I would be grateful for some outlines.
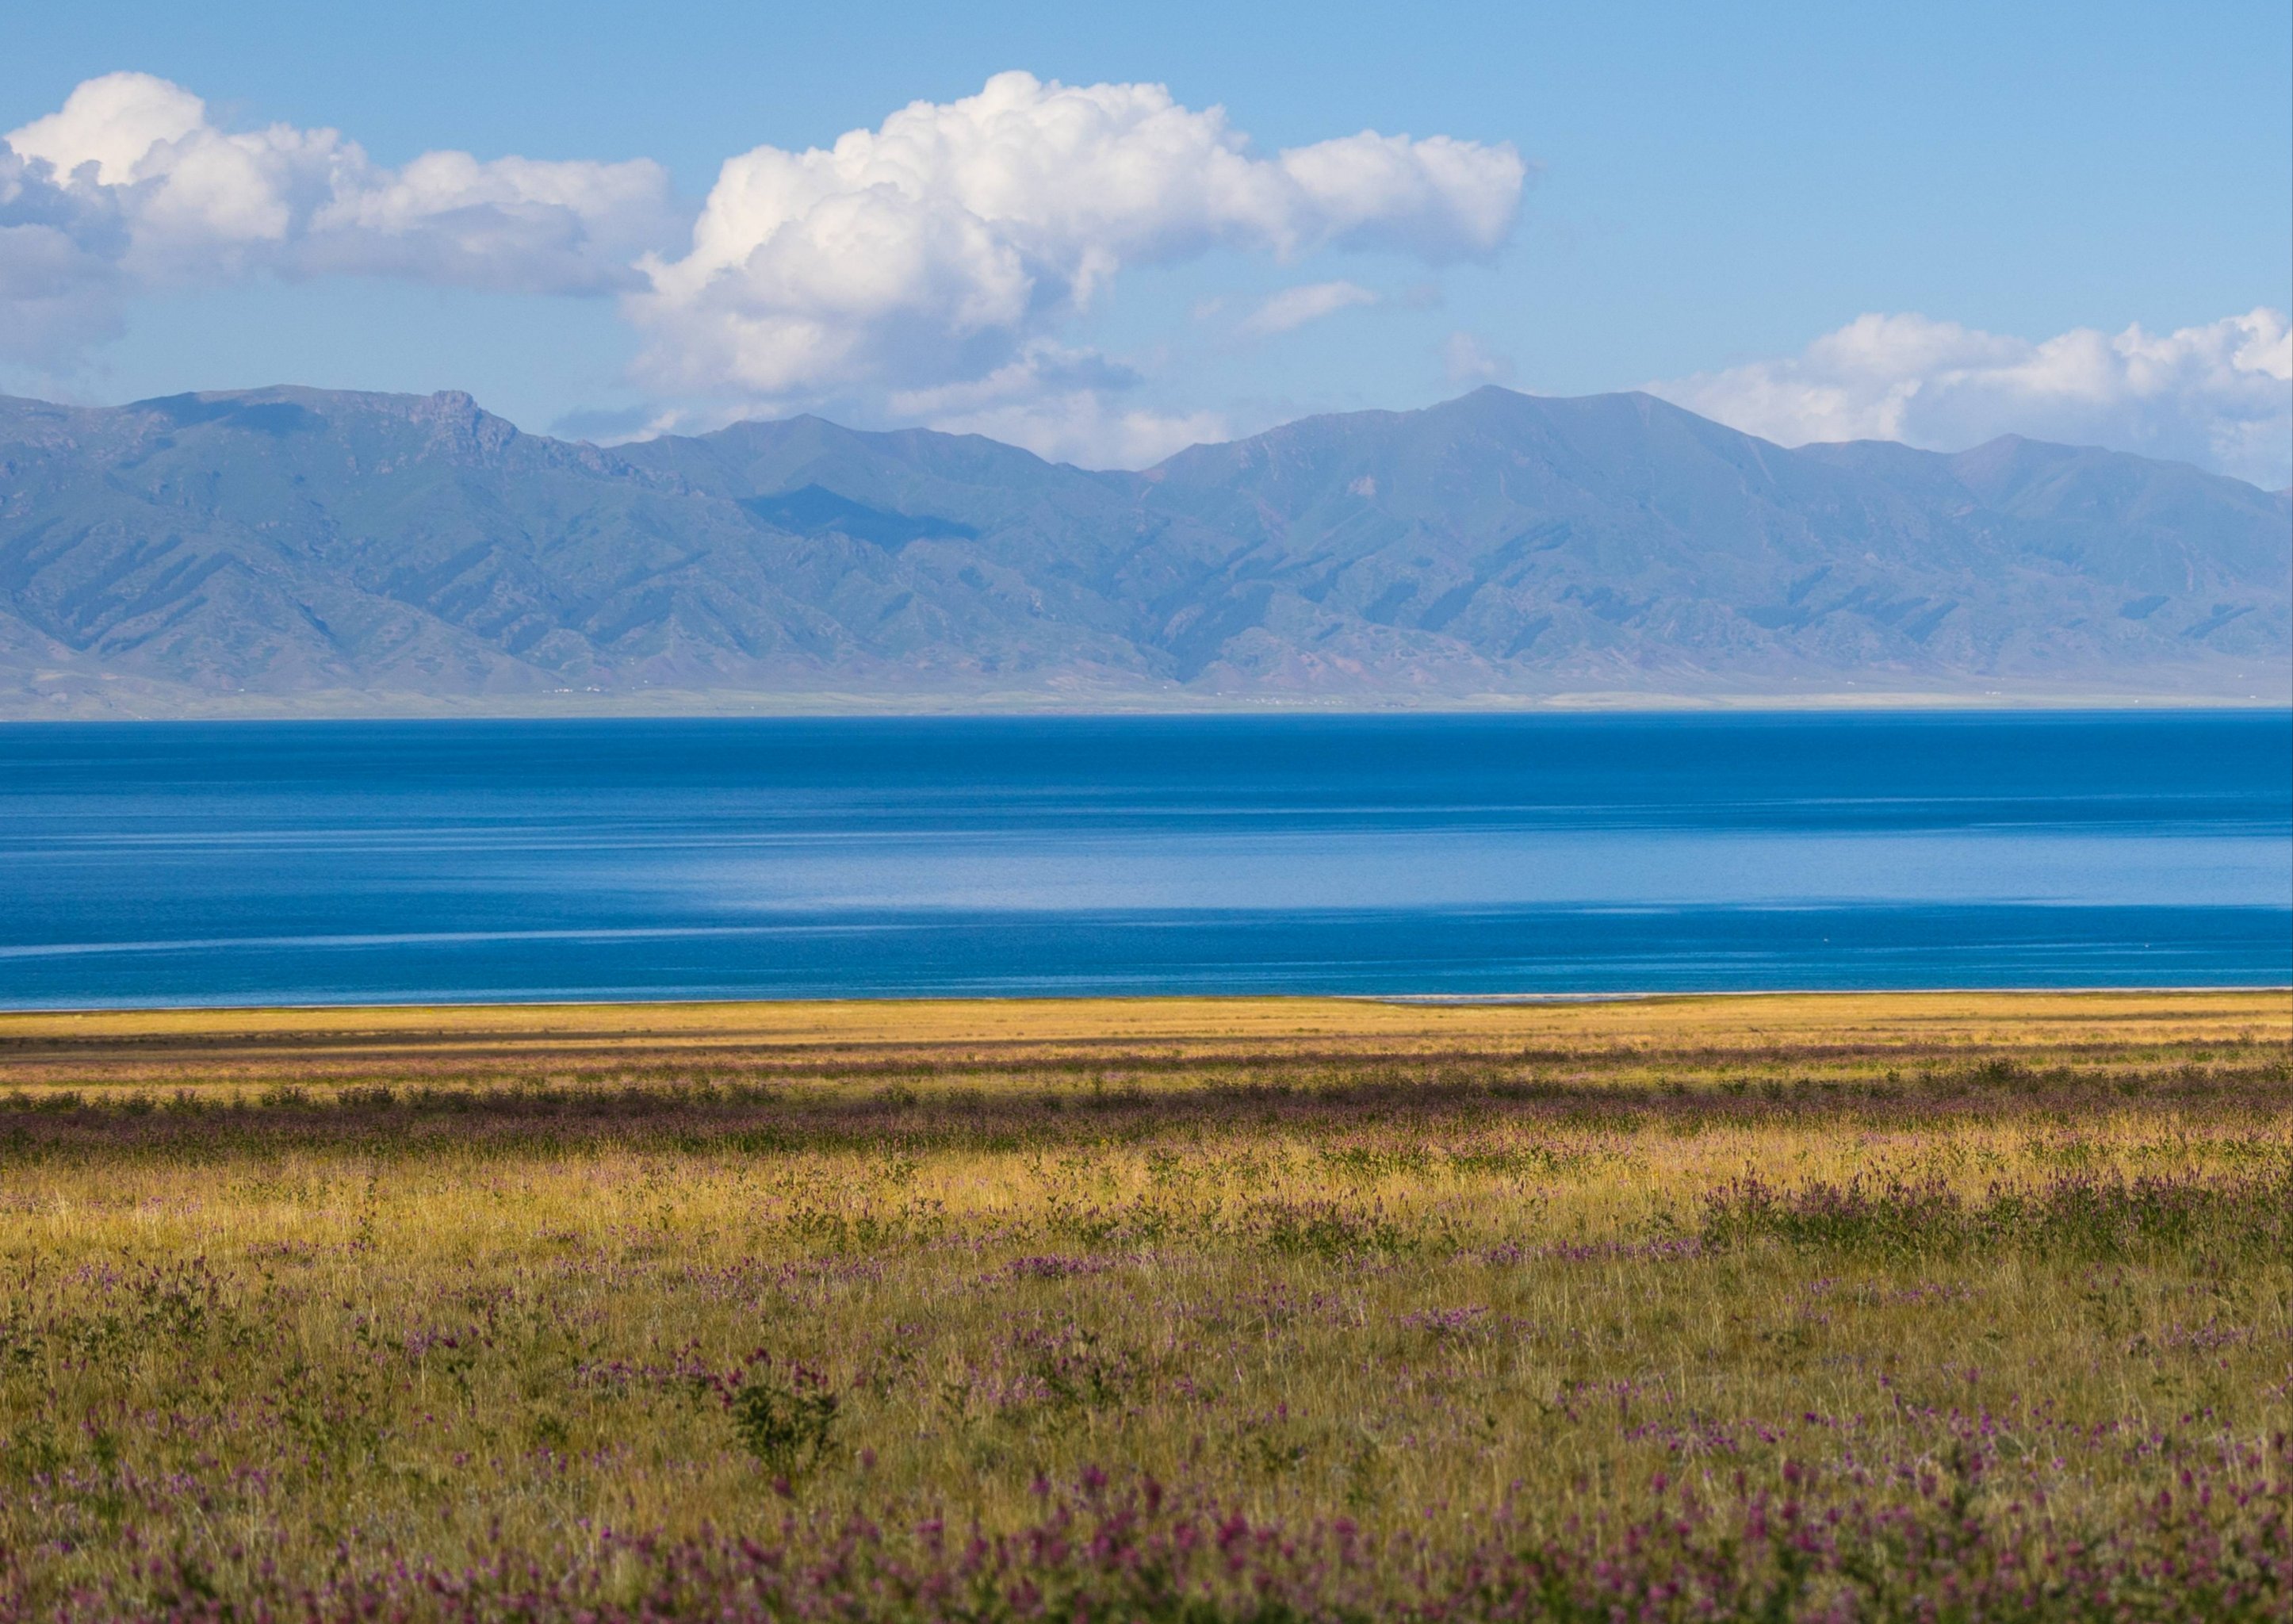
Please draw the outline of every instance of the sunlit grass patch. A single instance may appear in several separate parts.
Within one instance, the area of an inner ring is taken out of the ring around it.
[[[1365,1047],[1113,1063],[1103,1053],[943,1054],[897,1066],[616,1051],[610,1067],[537,1073],[528,1056],[305,1076],[295,1053],[156,1081],[148,1052],[0,1093],[0,1603],[35,1616],[595,1617],[1578,1617],[2282,1616],[2293,1596],[2287,1514],[2293,1425],[2293,1096],[2282,1040],[2218,1032],[2062,1049],[2042,1019],[2021,1045],[1996,1010],[1979,1044],[1799,1028],[1798,1050],[1588,1034],[1563,1054]]]

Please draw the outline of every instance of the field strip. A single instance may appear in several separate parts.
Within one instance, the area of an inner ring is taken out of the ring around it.
[[[514,1044],[675,1045],[943,1044],[1328,1038],[1645,1042],[1979,1039],[2023,1029],[2129,1036],[2140,1032],[2209,1030],[2293,1038],[2293,990],[2257,989],[2076,992],[1812,993],[1601,998],[1576,1003],[1441,1003],[1297,997],[758,1002],[202,1009],[0,1013],[0,1053],[45,1047],[271,1045],[339,1047]]]

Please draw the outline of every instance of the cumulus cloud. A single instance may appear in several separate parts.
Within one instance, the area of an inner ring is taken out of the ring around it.
[[[101,197],[57,186],[47,166],[0,144],[0,360],[23,361],[48,370],[61,369],[89,345],[117,335],[127,280],[119,266],[127,237],[117,207]]]
[[[2277,489],[2293,479],[2293,337],[2285,313],[2265,308],[2201,326],[2154,335],[2136,324],[2115,335],[2082,328],[2037,343],[1910,314],[1868,314],[1817,340],[1800,354],[1649,386],[1651,392],[1732,426],[1788,444],[1861,438],[1893,439],[1934,449],[1959,450],[2008,432],[2073,443],[2092,443],[2195,463]]]
[[[636,257],[675,236],[690,216],[677,207],[665,170],[654,163],[541,162],[433,151],[396,170],[377,165],[337,131],[280,125],[237,134],[215,126],[199,96],[146,73],[115,73],[79,85],[59,110],[8,133],[0,147],[0,354],[53,368],[118,328],[120,302],[134,293],[266,272],[291,277],[361,273],[525,293],[607,293],[636,284]]]
[[[1218,108],[1189,109],[1155,84],[1061,85],[1015,71],[952,103],[916,102],[822,149],[758,148],[726,161],[703,207],[680,206],[658,164],[539,161],[437,150],[390,168],[332,128],[224,128],[190,88],[126,71],[82,83],[61,107],[0,139],[0,360],[64,373],[88,347],[118,333],[125,304],[140,294],[250,277],[379,276],[533,295],[619,294],[644,343],[634,376],[658,404],[651,422],[680,424],[804,407],[998,433],[1051,454],[1135,463],[1221,430],[1215,417],[1137,406],[1135,372],[1073,345],[1070,329],[1123,270],[1237,249],[1291,263],[1323,249],[1373,249],[1436,264],[1493,255],[1511,233],[1528,169],[1511,146],[1368,132],[1260,155]],[[1329,280],[1276,294],[1243,323],[1253,334],[1283,332],[1377,296],[1349,281]]]
[[[1268,337],[1289,332],[1348,308],[1377,303],[1378,295],[1351,281],[1335,280],[1293,287],[1272,295],[1238,325],[1244,334],[1254,337]]]
[[[628,306],[651,339],[641,369],[659,387],[803,401],[864,386],[910,393],[982,382],[1002,375],[1082,311],[1127,266],[1179,262],[1222,246],[1261,251],[1289,260],[1327,246],[1396,249],[1434,262],[1492,254],[1510,232],[1527,170],[1511,146],[1369,133],[1255,157],[1220,109],[1189,110],[1156,85],[1065,85],[1016,72],[995,76],[977,95],[948,103],[913,102],[882,123],[800,153],[764,146],[725,163],[683,257],[647,259],[648,286]]]

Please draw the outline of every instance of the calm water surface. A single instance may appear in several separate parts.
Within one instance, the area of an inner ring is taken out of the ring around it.
[[[1081,719],[207,724],[0,727],[0,1006],[1193,991],[1479,995],[1699,988],[2293,983],[2293,719],[2278,712],[2170,715]]]

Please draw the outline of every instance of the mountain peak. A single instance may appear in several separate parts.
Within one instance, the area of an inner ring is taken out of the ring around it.
[[[854,430],[809,414],[612,450],[523,434],[460,391],[383,396],[287,387],[180,394],[103,410],[0,402],[0,712],[53,714],[124,702],[178,712],[255,693],[278,704],[546,704],[548,694],[855,694],[960,701],[965,695],[1313,698],[1382,705],[1573,694],[2145,693],[2283,695],[2293,643],[2284,499],[2177,465],[2008,437],[1951,457],[1870,441],[1787,451],[1641,393],[1550,398],[1489,385],[1423,410],[1336,413],[1177,454],[1143,474],[1090,474],[977,435]]]

